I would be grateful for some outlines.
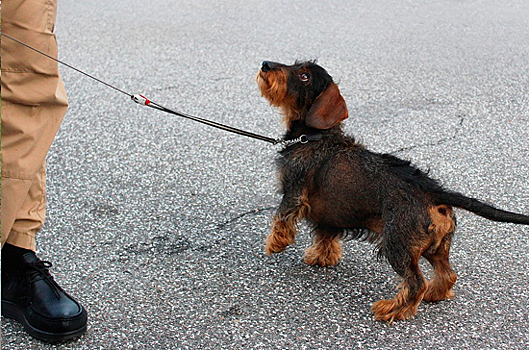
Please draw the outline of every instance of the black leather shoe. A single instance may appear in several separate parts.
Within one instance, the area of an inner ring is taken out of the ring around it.
[[[71,339],[86,333],[87,314],[83,306],[71,297],[57,284],[49,272],[49,268],[53,265],[49,262],[42,261],[31,251],[19,257],[19,261],[2,261],[2,282],[1,311],[2,315],[19,321],[30,335],[38,339],[50,342],[57,342]]]

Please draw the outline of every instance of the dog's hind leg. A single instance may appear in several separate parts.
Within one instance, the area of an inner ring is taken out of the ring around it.
[[[318,265],[323,267],[328,266],[333,266],[337,264],[341,258],[342,254],[342,246],[340,238],[343,230],[330,229],[319,227],[315,229],[312,246],[307,249],[305,253],[304,260],[308,265]]]
[[[269,256],[274,253],[278,253],[285,250],[288,245],[295,243],[295,237],[297,233],[297,225],[299,221],[306,217],[310,209],[306,194],[303,194],[299,196],[292,206],[290,203],[290,199],[284,197],[282,202],[277,212],[273,217],[271,233],[266,240],[265,251]]]
[[[451,299],[455,297],[455,293],[453,291],[453,287],[457,279],[457,275],[456,274],[450,265],[448,258],[450,243],[450,237],[446,237],[434,254],[426,253],[422,255],[431,263],[434,268],[434,276],[432,280],[428,282],[428,288],[424,298],[425,301],[430,302],[438,302],[447,299]]]
[[[419,268],[419,260],[423,252],[429,244],[429,240],[419,234],[415,239],[407,240],[402,240],[405,235],[396,234],[385,238],[389,238],[381,247],[383,255],[385,256],[393,268],[403,279],[396,296],[392,299],[379,301],[373,304],[372,309],[376,320],[391,322],[395,320],[405,320],[415,315],[419,305],[423,298],[427,290],[427,282]]]
[[[417,262],[414,261],[410,263],[403,281],[399,286],[399,290],[397,294],[393,299],[385,300],[381,300],[373,304],[372,309],[376,320],[382,321],[393,322],[395,319],[400,320],[405,320],[415,315],[417,312],[418,307],[427,289],[426,280],[420,271],[417,258]]]
[[[429,208],[432,221],[429,230],[433,240],[432,244],[422,255],[430,262],[434,269],[434,276],[432,280],[428,282],[428,288],[423,300],[430,302],[437,302],[446,299],[452,299],[455,295],[452,289],[457,279],[457,275],[452,268],[449,262],[449,252],[452,238],[455,228],[455,217],[452,208],[442,205]]]

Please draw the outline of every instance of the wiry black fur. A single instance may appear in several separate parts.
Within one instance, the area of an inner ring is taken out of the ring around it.
[[[344,134],[340,124],[321,130],[308,127],[305,119],[314,103],[333,82],[329,74],[314,62],[298,62],[290,66],[265,61],[258,79],[263,95],[267,96],[267,74],[274,70],[288,74],[286,105],[277,103],[284,111],[287,117],[287,131],[283,139],[292,140],[304,135],[322,134],[318,141],[294,144],[282,150],[276,162],[280,173],[282,200],[276,215],[276,221],[286,223],[296,210],[300,210],[299,218],[306,218],[314,229],[315,242],[322,239],[327,242],[345,237],[369,240],[376,245],[379,257],[385,258],[403,279],[403,287],[394,300],[377,302],[373,307],[376,318],[381,320],[406,319],[414,314],[423,296],[432,302],[453,297],[452,287],[457,277],[448,263],[448,255],[456,221],[451,206],[463,208],[491,220],[529,225],[529,216],[500,210],[473,198],[444,189],[441,184],[407,161],[388,154],[381,154],[368,150],[352,137]],[[422,255],[434,265],[436,277],[428,284],[419,270],[418,261]],[[268,237],[276,239],[284,237],[280,228]],[[300,81],[300,71],[310,74],[310,81]],[[267,252],[279,252],[283,247],[275,248],[271,246]],[[297,102],[295,106],[287,105],[290,100]],[[326,249],[336,249],[336,246],[328,245]],[[309,209],[301,212],[301,206]]]
[[[396,187],[396,191],[409,200],[419,193],[430,197],[429,203],[433,205],[445,204],[465,209],[493,221],[506,222],[529,225],[529,216],[501,210],[475,199],[462,194],[444,189],[438,180],[430,178],[427,173],[412,165],[410,161],[401,159],[390,154],[383,154],[372,152],[366,149],[351,136],[344,135],[340,124],[329,130],[318,130],[308,127],[303,120],[297,120],[292,122],[284,137],[285,140],[294,139],[304,134],[323,133],[324,137],[314,144],[296,145],[287,148],[280,152],[280,157],[277,161],[278,166],[283,174],[289,181],[283,184],[283,193],[291,193],[295,184],[302,185],[302,180],[306,178],[308,170],[313,169],[315,165],[321,168],[333,159],[336,155],[345,153],[349,154],[351,161],[361,163],[363,172],[354,175],[357,182],[359,177],[364,177],[373,189],[374,198],[370,198],[380,205],[383,200],[382,193],[389,191],[388,186]],[[297,106],[302,106],[301,110],[308,110],[314,101],[332,81],[330,75],[321,67],[312,61],[304,63],[297,61],[294,66],[297,70],[301,67],[311,72],[311,86],[302,85],[293,74],[288,81],[288,90],[298,91]],[[312,154],[311,159],[298,160],[295,151],[303,147]],[[377,188],[371,183],[376,180],[380,181]],[[322,174],[313,174],[318,177]]]

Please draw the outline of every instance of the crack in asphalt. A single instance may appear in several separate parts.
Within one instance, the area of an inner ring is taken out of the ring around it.
[[[440,139],[434,142],[429,142],[400,148],[392,152],[391,153],[391,154],[395,154],[423,147],[438,146],[451,141],[455,140],[459,135],[461,128],[462,127],[465,120],[465,115],[458,115],[456,116],[459,120],[459,121],[452,136]]]
[[[253,209],[251,210],[238,215],[224,222],[217,225],[217,228],[224,228],[229,225],[243,218],[244,217],[251,215],[256,215],[266,211],[270,211],[276,209],[276,206],[270,206],[266,207]]]

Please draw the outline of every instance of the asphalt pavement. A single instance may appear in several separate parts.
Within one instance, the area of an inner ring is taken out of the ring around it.
[[[71,105],[48,157],[48,219],[37,245],[39,257],[54,262],[53,274],[63,287],[84,304],[90,314],[87,334],[74,342],[50,346],[28,337],[18,324],[2,317],[2,349],[473,349],[529,349],[529,226],[495,223],[460,210],[450,259],[458,275],[455,299],[434,304],[421,303],[416,318],[390,325],[374,321],[369,308],[375,301],[393,296],[399,279],[386,262],[377,260],[371,244],[354,241],[345,241],[343,261],[334,268],[309,267],[302,261],[303,252],[310,244],[308,228],[303,225],[296,244],[277,256],[267,257],[263,249],[273,213],[280,200],[274,162],[279,147],[218,130],[134,104],[125,96],[62,66],[61,70]],[[281,116],[261,96],[253,79],[263,59],[287,63],[315,58],[335,78],[348,105],[350,117],[344,128],[371,149],[410,159],[448,187],[510,210],[529,214],[529,4],[523,0],[418,1],[360,0],[218,1],[60,0],[56,31],[62,60],[132,93],[141,93],[167,107],[272,137],[282,135]]]

